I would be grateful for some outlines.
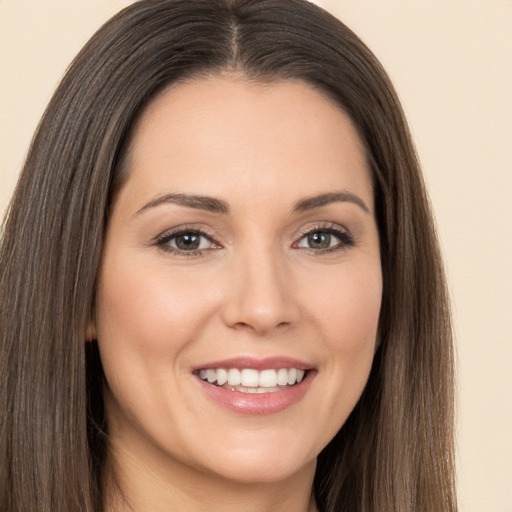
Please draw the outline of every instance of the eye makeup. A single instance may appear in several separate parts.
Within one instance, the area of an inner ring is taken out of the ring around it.
[[[166,232],[156,238],[155,245],[161,250],[180,257],[199,257],[206,251],[222,249],[222,245],[216,240],[214,235],[203,228],[194,227],[184,225]],[[336,224],[330,223],[321,223],[301,230],[299,239],[292,244],[291,248],[303,250],[315,255],[328,254],[347,249],[355,245],[354,239],[348,230]]]

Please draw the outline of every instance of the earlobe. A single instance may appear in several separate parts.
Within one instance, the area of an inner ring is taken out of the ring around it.
[[[96,329],[95,322],[91,319],[88,324],[87,326],[86,335],[86,342],[90,342],[97,339]]]

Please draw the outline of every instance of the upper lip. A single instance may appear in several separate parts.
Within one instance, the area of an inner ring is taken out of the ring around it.
[[[244,369],[244,368],[260,370],[270,369],[293,368],[303,370],[309,370],[314,369],[312,365],[300,360],[282,356],[278,356],[263,358],[258,358],[248,356],[250,357],[238,357],[204,363],[204,364],[193,367],[192,371],[197,371],[203,369],[214,369],[223,368],[228,369],[233,368]]]

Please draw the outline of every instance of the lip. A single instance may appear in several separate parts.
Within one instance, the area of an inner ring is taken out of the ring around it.
[[[223,407],[240,414],[251,415],[262,415],[275,414],[285,410],[301,401],[308,391],[317,372],[312,366],[298,360],[285,357],[275,357],[260,359],[242,357],[207,363],[193,368],[199,386],[209,399]],[[216,386],[200,379],[197,373],[200,369],[212,369],[214,368],[236,368],[240,369],[247,368],[259,370],[285,368],[294,368],[301,369],[307,372],[303,380],[299,383],[277,392],[257,394],[252,394],[235,391]]]
[[[212,369],[223,368],[227,369],[234,368],[242,369],[244,368],[255,369],[259,371],[267,369],[294,368],[304,370],[310,370],[314,369],[312,365],[296,359],[278,356],[276,357],[261,358],[247,357],[240,357],[210,362],[193,367],[191,371],[196,372],[202,369]]]

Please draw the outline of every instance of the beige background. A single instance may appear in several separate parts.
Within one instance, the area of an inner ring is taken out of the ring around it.
[[[337,15],[357,32],[377,54],[395,82],[412,126],[436,213],[447,265],[453,299],[459,362],[459,492],[462,512],[512,512],[512,301],[510,297],[512,286],[512,0],[395,0],[326,0],[318,2]],[[4,211],[34,129],[51,94],[67,65],[84,42],[101,23],[130,1],[113,0],[0,0],[0,212]]]

